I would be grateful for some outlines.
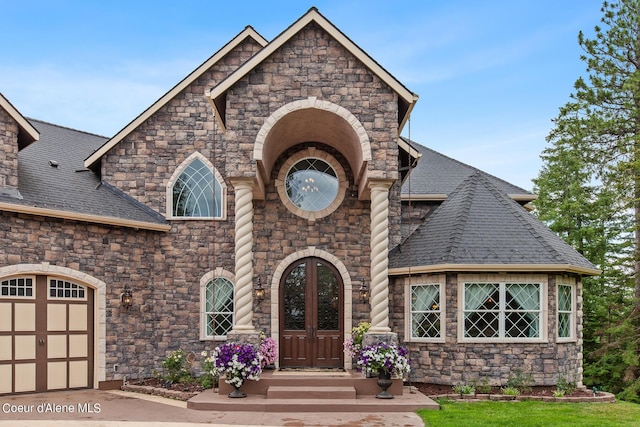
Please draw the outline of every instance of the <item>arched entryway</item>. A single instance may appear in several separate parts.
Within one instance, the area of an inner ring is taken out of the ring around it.
[[[293,262],[285,271],[281,278],[279,293],[280,367],[321,368],[343,367],[344,305],[344,288],[340,273],[334,266],[325,260],[315,257],[308,257]]]

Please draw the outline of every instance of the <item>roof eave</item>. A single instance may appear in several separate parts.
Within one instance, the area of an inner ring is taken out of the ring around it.
[[[84,163],[86,168],[90,168],[97,162],[112,148],[121,141],[165,105],[178,94],[192,83],[210,68],[248,37],[253,38],[260,46],[265,46],[268,42],[259,34],[252,27],[248,26],[222,48],[196,69],[137,117],[86,159]]]
[[[39,140],[39,133],[35,127],[11,104],[11,102],[0,93],[0,107],[4,109],[17,123],[19,127],[22,132],[29,140],[25,146],[35,141]]]
[[[46,208],[0,202],[0,211],[10,212],[41,216],[78,221],[107,225],[154,231],[170,231],[172,225],[149,222],[106,216],[79,213],[77,212],[64,211]]]
[[[436,264],[429,265],[393,268],[389,269],[389,276],[396,276],[418,274],[426,274],[446,272],[542,272],[573,273],[581,275],[590,276],[601,274],[601,270],[594,268],[583,267],[570,264]]]

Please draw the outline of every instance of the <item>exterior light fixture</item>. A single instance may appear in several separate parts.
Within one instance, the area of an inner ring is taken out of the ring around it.
[[[121,301],[121,305],[127,310],[132,306],[132,292],[128,285],[125,285],[125,287],[120,297]]]
[[[258,300],[261,301],[263,300],[265,295],[265,291],[263,287],[262,286],[260,277],[258,277],[257,283],[255,289],[255,295]]]
[[[367,301],[369,297],[369,288],[367,284],[365,279],[363,278],[361,283],[360,290],[360,296],[362,300]]]

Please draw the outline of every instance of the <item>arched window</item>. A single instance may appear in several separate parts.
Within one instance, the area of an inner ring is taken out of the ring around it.
[[[194,153],[177,169],[168,186],[167,196],[170,201],[168,208],[168,217],[186,219],[222,219],[224,215],[224,204],[226,188],[222,179],[214,169],[209,161],[199,153]]]
[[[210,272],[201,278],[200,282],[201,296],[201,316],[200,339],[205,340],[225,340],[227,334],[232,328],[234,324],[234,292],[233,275],[229,272],[221,268],[215,270]]]
[[[225,278],[216,278],[206,284],[206,301],[205,305],[206,323],[206,335],[213,337],[225,336],[231,329],[233,325],[234,299],[234,291],[232,282]]]

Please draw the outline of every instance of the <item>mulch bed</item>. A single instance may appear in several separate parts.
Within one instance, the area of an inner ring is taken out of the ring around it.
[[[452,386],[435,384],[421,383],[412,383],[420,392],[432,398],[439,398],[458,399],[473,400],[477,399],[486,400],[536,400],[555,401],[578,402],[615,402],[615,395],[599,391],[595,397],[593,391],[584,388],[577,389],[572,393],[560,398],[554,398],[553,393],[558,389],[554,386],[535,386],[515,397],[503,395],[501,389],[497,387],[492,388],[490,393],[484,394],[461,395],[454,392]]]
[[[184,383],[171,383],[161,379],[153,378],[148,379],[134,380],[129,382],[121,387],[121,390],[160,396],[183,401],[186,401],[205,390],[203,386],[196,382]]]
[[[474,400],[541,400],[575,402],[615,402],[615,396],[609,393],[599,392],[595,398],[593,392],[587,389],[576,389],[572,394],[568,394],[561,398],[552,397],[556,387],[552,386],[536,386],[516,397],[503,395],[500,388],[494,387],[489,394],[460,395],[454,392],[452,386],[426,383],[411,383],[415,388],[423,394],[432,398],[440,398]],[[122,390],[160,396],[185,401],[205,390],[198,382],[170,384],[161,379],[149,378],[150,379],[134,380],[122,386]]]

